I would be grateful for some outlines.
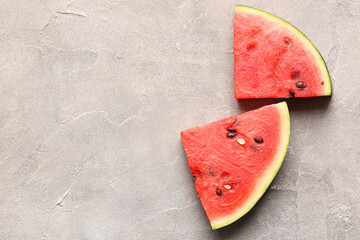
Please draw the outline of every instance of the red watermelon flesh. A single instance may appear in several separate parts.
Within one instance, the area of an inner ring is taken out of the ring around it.
[[[196,190],[213,229],[221,228],[235,221],[249,211],[264,193],[279,169],[285,156],[289,140],[290,130],[289,114],[286,102],[270,105],[258,109],[234,116],[199,127],[194,128],[181,132],[183,144],[187,157],[190,170],[194,180]]]
[[[309,97],[324,96],[331,95],[331,81],[327,68],[323,59],[319,52],[310,40],[301,32],[289,23],[269,13],[250,7],[237,5],[235,9],[234,30],[234,47],[235,69],[234,86],[235,84],[235,98],[239,99],[258,98],[276,98]]]

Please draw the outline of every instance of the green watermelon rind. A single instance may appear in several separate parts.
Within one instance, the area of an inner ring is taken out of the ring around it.
[[[287,21],[281,18],[270,13],[256,8],[243,5],[235,5],[235,12],[241,11],[246,12],[251,12],[257,15],[261,15],[268,19],[277,23],[283,26],[290,31],[292,31],[298,38],[302,40],[305,46],[308,46],[317,61],[322,74],[322,79],[324,82],[324,91],[323,96],[332,96],[332,87],[331,78],[327,66],[323,57],[312,41],[301,31],[293,25]]]
[[[233,213],[222,218],[211,222],[212,229],[218,229],[228,225],[234,222],[249,212],[263,195],[275,177],[281,166],[285,157],[289,143],[290,135],[290,119],[288,107],[286,101],[273,105],[278,108],[280,116],[281,121],[281,125],[280,142],[278,148],[278,150],[273,159],[273,163],[259,180],[255,190],[245,204]]]

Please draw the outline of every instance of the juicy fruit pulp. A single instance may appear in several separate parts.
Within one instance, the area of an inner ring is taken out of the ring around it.
[[[289,114],[286,102],[270,105],[251,111],[208,124],[201,127],[196,127],[182,132],[181,135],[190,170],[194,180],[196,190],[213,229],[221,228],[237,220],[249,211],[264,193],[279,169],[285,156],[289,140],[290,130]]]
[[[235,98],[239,99],[254,98],[283,98],[324,96],[331,95],[331,81],[327,68],[323,59],[318,51],[309,39],[301,32],[289,23],[269,13],[250,7],[237,5],[235,10],[234,29],[234,47],[235,69]]]

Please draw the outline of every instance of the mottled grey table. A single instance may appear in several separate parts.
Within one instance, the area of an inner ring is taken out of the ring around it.
[[[270,188],[253,210],[242,219],[228,227],[216,231],[212,231],[194,189],[179,135],[180,131],[277,101],[275,100],[238,101],[233,98],[233,57],[232,53],[234,1],[218,0],[189,0],[185,1],[143,0],[68,0],[0,0],[0,240],[71,239],[338,239],[359,239],[360,230],[360,140],[359,116],[360,112],[359,82],[360,48],[360,5],[358,1],[342,0],[268,1],[254,0],[235,1],[269,11],[291,22],[307,34],[324,56],[333,79],[334,93],[333,98],[297,99],[289,102],[292,127],[290,146],[284,164]]]

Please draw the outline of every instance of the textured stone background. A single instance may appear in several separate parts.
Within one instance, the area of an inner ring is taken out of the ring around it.
[[[360,30],[360,5],[358,1],[340,0],[271,1],[251,0],[235,1],[269,11],[289,21],[306,33],[319,49],[328,64],[333,81],[334,93],[333,98],[297,99],[289,102],[291,114],[292,132],[289,150],[281,170],[268,191],[252,211],[242,219],[224,229],[212,231],[194,189],[179,135],[180,131],[277,101],[238,101],[233,98],[233,64],[232,45],[234,1],[216,0],[165,1],[161,0],[72,0],[0,0],[0,240],[35,239],[296,239],[359,239],[360,230],[360,129],[359,125],[360,105],[359,89],[360,41],[357,34]]]

